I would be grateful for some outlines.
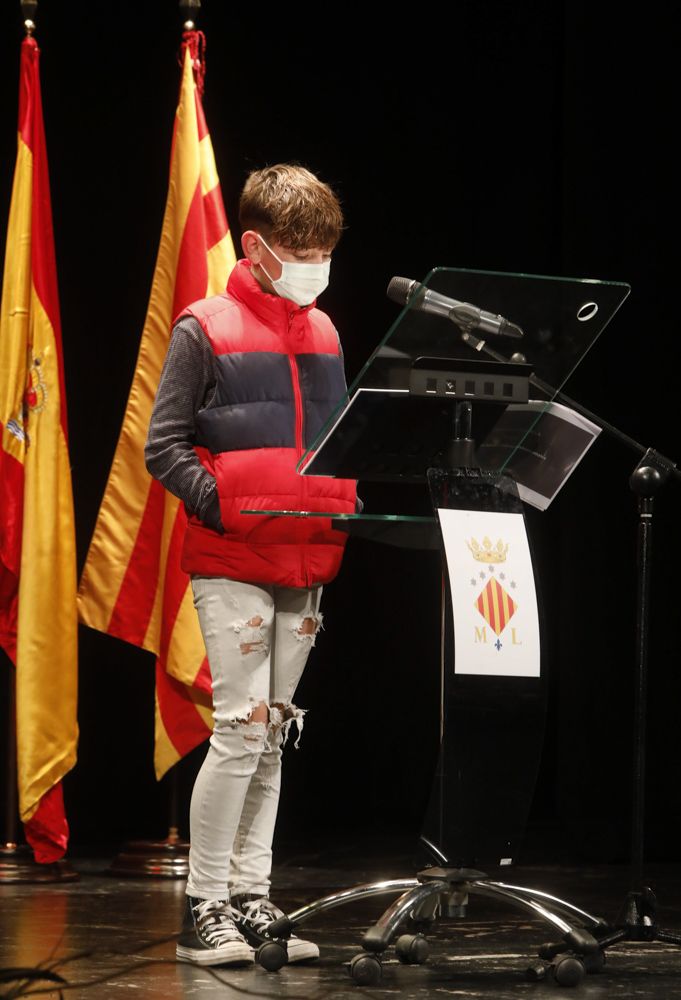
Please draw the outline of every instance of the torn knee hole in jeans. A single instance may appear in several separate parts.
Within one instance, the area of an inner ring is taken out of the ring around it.
[[[280,730],[283,734],[282,745],[285,745],[288,739],[291,725],[295,723],[297,730],[297,736],[294,744],[294,748],[298,749],[303,728],[306,711],[290,703],[286,705],[279,703],[275,703],[270,706],[269,712],[270,726],[271,730]]]
[[[315,615],[309,615],[303,616],[291,626],[291,631],[299,642],[308,642],[312,648],[315,645],[317,633],[323,628],[323,617],[320,612]]]
[[[236,711],[220,722],[220,730],[238,734],[243,738],[245,746],[254,751],[260,751],[264,749],[268,733],[268,705],[264,702],[249,698],[247,703],[241,709]],[[215,736],[218,732],[218,727],[217,722],[213,732]]]
[[[266,638],[263,634],[263,627],[264,621],[262,616],[256,614],[249,619],[238,620],[232,623],[231,627],[237,635],[243,634],[243,640],[239,644],[239,650],[243,655],[247,655],[251,653],[258,653],[265,654],[268,650],[268,644]]]
[[[293,746],[297,749],[299,747],[306,711],[290,703],[285,704],[281,702],[268,705],[264,702],[256,703],[252,701],[250,708],[230,718],[227,724],[230,729],[237,731],[243,736],[246,746],[253,750],[264,749],[271,735],[275,738],[275,744],[270,743],[270,749],[274,749],[278,743],[277,737],[281,737],[281,746],[285,745],[288,739],[291,726],[295,723],[297,730],[297,736]],[[253,720],[253,715],[261,706],[267,710],[267,721]]]
[[[254,751],[263,750],[267,734],[267,727],[265,723],[261,722],[255,722],[248,720],[237,720],[236,725],[243,738],[245,746]]]

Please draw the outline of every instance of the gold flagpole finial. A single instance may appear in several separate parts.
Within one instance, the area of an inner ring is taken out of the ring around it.
[[[196,29],[196,19],[201,7],[201,0],[179,0],[179,5],[184,20],[183,31],[192,31]]]
[[[35,18],[35,13],[38,5],[37,0],[21,0],[20,4],[23,18],[24,18],[24,27],[27,35],[29,36],[33,34],[36,26],[34,18]]]

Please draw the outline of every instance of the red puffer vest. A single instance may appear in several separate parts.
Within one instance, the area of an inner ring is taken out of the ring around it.
[[[343,364],[337,333],[327,315],[312,306],[300,307],[284,298],[265,293],[251,274],[249,262],[241,260],[230,274],[226,293],[192,304],[183,314],[198,319],[216,355],[217,387],[211,406],[197,414],[197,454],[216,479],[225,534],[221,536],[194,517],[188,521],[181,567],[190,574],[223,576],[244,581],[292,587],[307,587],[331,581],[340,567],[346,535],[332,529],[329,518],[282,518],[240,514],[244,509],[321,511],[352,514],[356,503],[355,481],[297,475],[296,464],[346,393]]]

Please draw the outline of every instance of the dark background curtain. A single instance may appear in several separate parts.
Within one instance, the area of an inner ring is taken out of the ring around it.
[[[230,223],[238,241],[237,196],[250,169],[289,159],[306,165],[337,187],[349,226],[334,257],[331,286],[320,301],[340,329],[351,379],[397,314],[383,291],[394,273],[420,278],[436,265],[628,281],[633,293],[565,390],[643,443],[677,457],[677,321],[673,285],[663,274],[663,250],[673,223],[677,181],[669,167],[676,117],[666,76],[674,45],[670,7],[604,8],[583,2],[456,2],[440,8],[415,8],[390,21],[383,7],[229,4],[206,0],[199,24],[208,37],[205,106]],[[79,7],[41,1],[37,16],[58,262],[80,561],[85,557],[121,422],[141,334],[165,202],[172,122],[179,84],[180,19],[175,2]],[[437,748],[439,566],[437,557],[351,541],[341,575],[325,592],[326,625],[296,700],[309,709],[301,751],[287,752],[279,838],[304,842],[360,830],[410,837],[419,831]],[[627,857],[630,800],[636,508],[626,483],[638,457],[602,437],[546,514],[528,514],[540,584],[551,701],[544,749],[525,858],[615,860]],[[74,845],[117,845],[124,837],[166,834],[166,790],[153,779],[153,659],[128,645],[85,629],[81,630],[80,761],[65,783]],[[678,619],[679,487],[669,485],[657,502],[649,724],[648,857],[678,859],[681,834]],[[0,222],[4,231],[14,163],[20,19],[6,9],[2,37]],[[185,800],[200,753],[180,768]]]

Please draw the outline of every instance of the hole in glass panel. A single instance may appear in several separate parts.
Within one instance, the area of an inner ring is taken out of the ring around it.
[[[585,322],[593,318],[598,311],[598,304],[592,301],[593,302],[587,302],[581,305],[577,311],[577,319],[581,322]]]

